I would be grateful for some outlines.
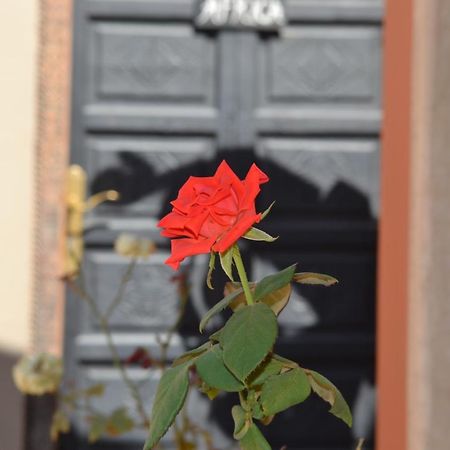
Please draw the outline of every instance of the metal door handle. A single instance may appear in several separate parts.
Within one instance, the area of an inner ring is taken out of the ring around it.
[[[112,190],[104,191],[96,194],[86,199],[87,187],[87,175],[85,170],[79,165],[73,165],[69,167],[68,175],[66,201],[67,210],[66,233],[66,247],[64,275],[69,278],[76,278],[78,274],[83,257],[84,247],[84,216],[87,211],[91,210],[106,201],[116,201],[120,198],[120,194],[116,191]]]

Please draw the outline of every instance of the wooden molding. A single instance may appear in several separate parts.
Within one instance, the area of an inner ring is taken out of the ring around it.
[[[64,286],[60,279],[62,270],[62,249],[65,211],[64,202],[64,187],[69,154],[70,116],[70,90],[72,39],[72,0],[40,0],[39,68],[38,91],[38,121],[35,176],[36,182],[36,208],[34,242],[33,304],[32,311],[32,350],[60,353],[62,348],[64,297]]]
[[[376,441],[378,450],[407,450],[407,365],[408,339],[408,281],[410,257],[409,248],[410,214],[410,170],[411,134],[412,36],[413,0],[388,0],[386,8],[384,64],[384,119],[382,131],[381,196],[381,208],[379,234],[377,324],[377,370],[378,408]]]

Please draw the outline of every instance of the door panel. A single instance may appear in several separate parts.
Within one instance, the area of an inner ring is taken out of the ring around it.
[[[379,97],[380,89],[380,51],[381,39],[379,27],[370,26],[364,27],[299,24],[287,26],[278,36],[269,38],[260,37],[258,45],[258,64],[259,70],[257,107],[255,112],[256,126],[260,133],[288,134],[307,133],[354,133],[358,134],[377,133],[380,125]]]
[[[368,107],[377,107],[379,99],[379,83],[380,63],[379,58],[380,30],[375,27],[294,25],[285,27],[280,35],[272,38],[269,43],[261,35],[260,44],[260,64],[263,69],[260,73],[267,74],[267,78],[261,80],[263,94],[262,103],[273,103],[290,104],[301,101],[305,104],[326,104],[334,101],[345,106],[364,105]]]
[[[93,56],[96,63],[93,68],[94,101],[118,101],[146,103],[152,104],[188,102],[192,104],[213,106],[215,89],[213,73],[215,62],[215,47],[210,39],[204,35],[195,34],[191,26],[170,24],[110,23],[103,21],[92,27],[94,35],[91,39],[95,50]]]
[[[263,160],[278,167],[278,171],[286,173],[285,177],[275,177],[272,184],[274,190],[284,191],[284,195],[277,199],[277,209],[285,211],[297,211],[309,216],[321,214],[329,219],[346,214],[363,219],[370,215],[376,217],[379,209],[378,156],[379,145],[377,139],[345,139],[336,137],[334,138],[307,139],[265,138],[260,140],[256,152]],[[298,195],[300,177],[306,186],[302,195]],[[345,194],[353,190],[353,195]]]
[[[114,331],[125,330],[131,332],[139,330],[144,331],[150,329],[155,332],[162,332],[171,326],[173,319],[176,315],[177,297],[177,285],[171,281],[174,272],[164,264],[164,260],[168,257],[168,253],[161,252],[150,257],[140,265],[135,272],[136,277],[128,283],[124,296],[127,300],[120,304],[111,316],[110,323]],[[123,258],[111,252],[93,251],[88,253],[86,260],[86,281],[90,291],[95,297],[101,312],[105,314],[112,299],[116,294],[120,280],[126,264]],[[90,316],[87,314],[83,316],[83,325],[87,332],[98,331],[98,327]],[[158,298],[157,302],[151,299]]]
[[[104,187],[114,183],[114,187],[121,193],[121,200],[119,206],[103,205],[94,212],[93,217],[106,218],[112,214],[116,216],[136,216],[143,217],[156,216],[160,211],[162,200],[166,198],[169,185],[167,175],[184,167],[194,164],[199,161],[209,160],[213,158],[215,153],[215,143],[212,138],[196,137],[148,137],[123,135],[117,136],[110,136],[103,134],[88,138],[86,145],[88,153],[88,160],[86,166],[90,179],[94,180],[92,188],[97,191],[101,191]]]

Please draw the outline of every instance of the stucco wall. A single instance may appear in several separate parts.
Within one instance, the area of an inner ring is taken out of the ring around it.
[[[0,191],[1,198],[0,217],[0,247],[2,257],[0,263],[0,349],[12,352],[26,350],[29,344],[30,326],[31,272],[33,196],[33,160],[35,135],[37,54],[38,34],[38,0],[0,1],[0,52],[2,56],[0,74]]]
[[[449,425],[450,409],[450,353],[449,349],[450,335],[450,167],[450,66],[448,62],[450,55],[450,3],[446,0],[417,0],[415,4],[414,55],[414,79],[412,171],[413,181],[411,196],[412,213],[411,238],[409,369],[409,450],[447,450],[450,446],[450,429]]]
[[[35,147],[36,93],[38,29],[38,0],[0,1],[0,188],[1,203],[0,212],[0,247],[1,251],[0,268],[0,396],[6,406],[0,412],[0,447],[9,450],[21,450],[23,442],[23,399],[14,387],[11,378],[11,368],[20,353],[28,350],[31,330],[30,324],[31,296],[33,209],[33,158]]]

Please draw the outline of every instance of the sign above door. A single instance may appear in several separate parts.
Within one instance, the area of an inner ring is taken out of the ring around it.
[[[286,17],[282,0],[200,0],[195,22],[198,28],[209,29],[220,29],[224,28],[265,30],[270,31],[276,31],[286,23]]]

